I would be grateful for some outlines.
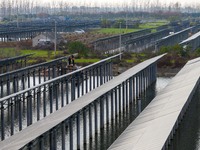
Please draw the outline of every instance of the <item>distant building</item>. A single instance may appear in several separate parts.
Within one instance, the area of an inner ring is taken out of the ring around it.
[[[32,39],[32,45],[33,47],[38,46],[47,45],[55,43],[55,34],[54,32],[44,32],[46,33],[42,33],[38,35]],[[56,36],[57,41],[56,43],[59,44],[63,39],[58,33]]]

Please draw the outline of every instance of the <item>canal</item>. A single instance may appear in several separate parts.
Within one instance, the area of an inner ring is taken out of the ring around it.
[[[200,87],[199,87],[194,96],[184,117],[179,126],[169,147],[169,150],[199,150],[200,148]]]
[[[97,130],[99,131],[95,134],[91,136],[93,137],[91,139],[88,132],[86,143],[83,142],[83,136],[81,133],[81,149],[94,150],[94,149],[99,150],[103,150],[108,148],[116,139],[128,126],[139,114],[151,101],[157,94],[160,91],[168,84],[171,79],[172,78],[161,77],[157,77],[157,82],[150,87],[135,101],[127,107],[117,115],[116,115],[114,119],[110,119],[103,129]],[[58,133],[57,142],[57,148],[61,150],[61,138],[60,133]],[[33,122],[36,122],[37,120],[36,108],[33,105]],[[67,132],[66,136],[66,140],[65,142],[67,148],[70,144],[69,143],[69,132]],[[15,132],[19,132],[18,129],[18,123],[16,119],[15,122]],[[23,116],[23,125],[25,129],[26,123],[26,116]],[[83,119],[81,116],[80,120],[81,124],[81,129],[82,131],[83,123]],[[46,141],[45,143],[47,150],[49,146],[49,141]],[[10,130],[8,126],[6,133],[7,131],[7,135],[10,135]],[[73,126],[74,134],[76,131],[76,126],[74,121],[74,128]],[[76,141],[76,136],[74,136],[74,144]],[[49,106],[50,104],[46,105],[49,111]],[[9,120],[6,124],[10,124]],[[10,116],[8,113],[8,118],[10,118]],[[88,126],[87,131],[90,130]],[[47,112],[48,115],[51,112]],[[65,90],[62,92],[66,92]],[[42,110],[42,106],[41,104],[41,108]],[[93,125],[93,129],[94,131],[94,127]],[[98,115],[100,115],[99,112]],[[76,149],[76,147],[73,148]],[[67,129],[68,131],[68,126]]]

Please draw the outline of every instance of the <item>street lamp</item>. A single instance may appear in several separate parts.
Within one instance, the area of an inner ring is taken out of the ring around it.
[[[57,37],[56,24],[56,20],[54,20],[55,22],[55,36],[54,49],[54,54],[56,57],[56,49]]]
[[[121,52],[121,21],[120,24],[120,29],[119,42],[119,48],[120,54]],[[120,55],[120,61],[121,59],[121,54]]]

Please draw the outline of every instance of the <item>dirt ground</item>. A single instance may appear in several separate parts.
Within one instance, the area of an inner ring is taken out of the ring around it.
[[[83,43],[89,47],[91,46],[91,43],[100,38],[104,38],[109,36],[113,36],[109,34],[107,34],[99,33],[91,31],[88,32],[80,34],[74,33],[62,33],[62,37],[69,42],[74,41],[79,41]]]

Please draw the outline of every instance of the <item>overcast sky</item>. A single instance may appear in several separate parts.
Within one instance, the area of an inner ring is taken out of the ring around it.
[[[147,3],[148,1],[152,2],[156,3],[155,2],[159,1],[161,3],[165,4],[174,3],[178,2],[181,3],[181,6],[187,5],[187,4],[191,5],[200,4],[200,0],[119,0],[121,1],[117,0],[57,0],[55,1],[60,1],[73,2],[71,3],[79,5],[90,4],[88,3],[96,5],[98,4],[99,5],[104,5],[108,4],[110,5],[114,4],[112,5],[130,4],[134,2],[139,3],[137,2],[145,3],[143,2]],[[43,1],[44,2],[50,2],[55,0],[38,0],[41,2]]]

